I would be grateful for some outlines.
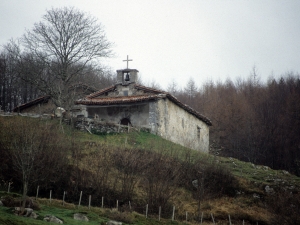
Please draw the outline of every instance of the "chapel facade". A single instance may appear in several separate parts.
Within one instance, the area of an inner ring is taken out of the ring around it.
[[[129,69],[127,65],[127,69],[117,70],[117,84],[98,91],[76,101],[73,112],[76,117],[97,118],[104,122],[148,129],[152,133],[160,136],[175,143],[203,152],[209,152],[209,128],[212,124],[210,120],[190,107],[182,103],[174,96],[167,92],[151,88],[138,84],[138,70],[134,69]]]

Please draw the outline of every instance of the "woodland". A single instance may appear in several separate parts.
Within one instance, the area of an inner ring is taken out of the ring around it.
[[[225,82],[209,82],[198,88],[191,79],[183,90],[169,90],[183,102],[187,104],[199,112],[209,117],[213,124],[210,130],[210,138],[211,150],[223,156],[232,157],[248,162],[268,166],[274,169],[285,169],[299,176],[300,174],[300,143],[299,139],[300,129],[300,81],[299,74],[288,73],[277,79],[271,78],[265,83],[260,82],[255,69],[254,68],[248,79],[233,81],[229,79]]]

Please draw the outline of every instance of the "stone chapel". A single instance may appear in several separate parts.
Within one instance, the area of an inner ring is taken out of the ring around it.
[[[210,120],[187,105],[182,103],[174,96],[167,92],[151,88],[138,84],[138,70],[128,68],[128,55],[127,58],[127,69],[117,70],[117,83],[114,85],[88,95],[83,98],[76,101],[73,113],[78,117],[93,118],[97,118],[105,122],[142,128],[146,128],[152,133],[160,136],[163,138],[187,147],[204,152],[209,152],[209,128],[212,124]]]

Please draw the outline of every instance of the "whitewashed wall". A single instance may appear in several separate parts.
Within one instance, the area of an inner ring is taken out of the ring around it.
[[[159,118],[158,121],[156,131],[158,135],[166,139],[190,148],[204,152],[209,152],[209,126],[205,123],[167,99],[160,99],[157,103],[157,114]],[[197,132],[197,127],[201,128],[200,129],[200,136],[199,138]]]

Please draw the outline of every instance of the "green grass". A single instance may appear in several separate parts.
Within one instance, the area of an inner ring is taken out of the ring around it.
[[[219,162],[224,165],[237,177],[243,178],[253,183],[258,183],[261,185],[269,185],[273,186],[285,183],[286,186],[290,186],[292,185],[296,187],[296,188],[300,188],[300,177],[298,177],[280,170],[272,170],[271,168],[259,165],[255,165],[249,162],[240,161],[236,159],[230,158],[218,157]]]
[[[3,207],[5,206],[0,207],[0,225],[42,225],[50,223],[42,220],[48,214],[53,215],[62,220],[64,224],[81,225],[83,224],[94,225],[104,224],[111,219],[120,221],[124,220],[129,223],[123,222],[123,224],[150,225],[166,224],[183,225],[184,223],[176,221],[172,221],[164,219],[160,221],[156,218],[144,218],[146,217],[135,212],[131,213],[123,213],[108,209],[103,209],[95,207],[88,208],[83,206],[78,209],[77,207],[71,204],[67,204],[66,206],[62,206],[60,201],[54,200],[51,204],[45,199],[39,199],[41,209],[35,212],[40,216],[36,219],[29,218],[18,216],[13,214],[13,208]],[[73,219],[73,216],[75,213],[79,213],[83,214],[89,218],[89,222],[79,221]],[[6,194],[3,191],[2,196]]]
[[[36,225],[49,224],[49,222],[43,221],[43,218],[48,214],[54,215],[58,218],[62,220],[65,224],[69,224],[76,225],[83,224],[98,225],[102,222],[106,222],[110,219],[101,217],[95,213],[86,211],[74,210],[59,208],[58,208],[54,206],[48,206],[42,205],[41,210],[37,211],[34,211],[40,216],[36,219],[28,218],[14,215],[12,211],[14,209],[5,207],[0,207],[0,224],[3,225],[30,225],[28,224]],[[78,212],[85,214],[89,219],[89,222],[85,222],[74,220],[73,217],[74,213]]]

